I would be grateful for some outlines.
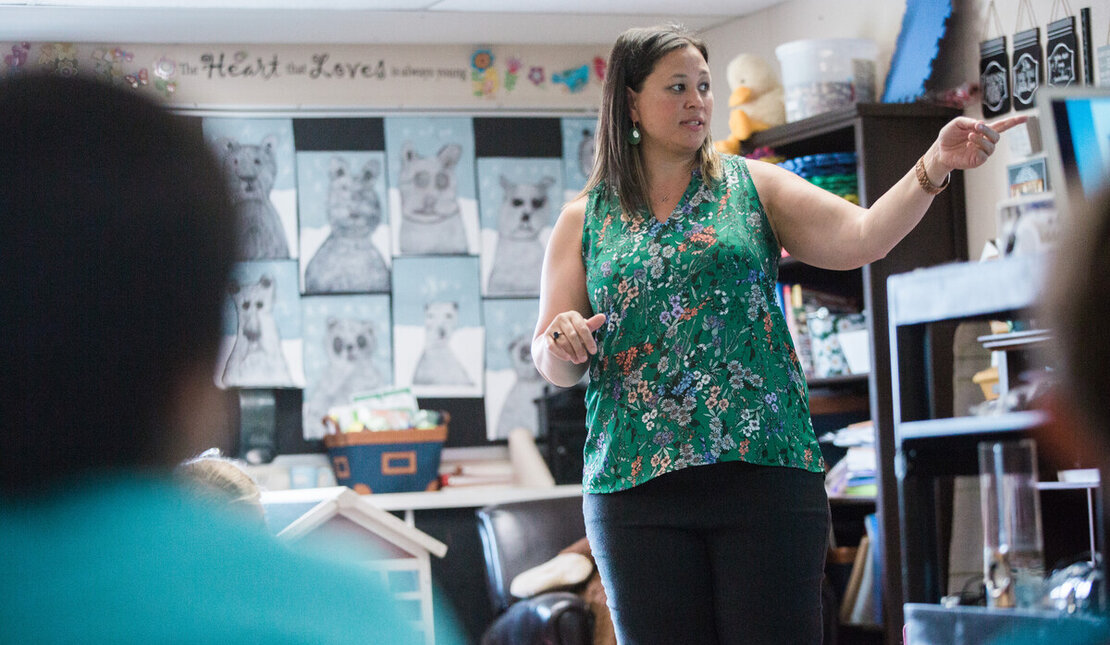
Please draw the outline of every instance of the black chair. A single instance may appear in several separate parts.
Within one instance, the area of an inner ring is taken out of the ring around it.
[[[566,592],[549,592],[519,601],[508,591],[513,578],[524,571],[548,561],[562,550],[585,536],[580,496],[490,505],[477,511],[479,532],[483,547],[490,598],[496,618],[481,638],[482,645],[526,645],[530,643],[542,643],[546,645],[572,645],[592,643],[594,617],[587,603],[574,594]]]

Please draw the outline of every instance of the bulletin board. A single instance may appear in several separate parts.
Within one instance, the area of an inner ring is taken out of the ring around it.
[[[322,417],[330,406],[350,401],[351,395],[389,386],[411,386],[422,408],[444,410],[451,415],[447,446],[476,446],[502,442],[513,427],[540,428],[534,400],[542,394],[542,380],[531,361],[530,342],[538,313],[539,273],[546,244],[562,206],[584,188],[592,157],[596,115],[586,112],[479,113],[439,112],[368,112],[344,111],[290,111],[177,110],[191,126],[199,129],[220,158],[232,190],[242,242],[225,301],[223,337],[213,382],[231,392],[240,387],[276,389],[279,453],[321,452]]]

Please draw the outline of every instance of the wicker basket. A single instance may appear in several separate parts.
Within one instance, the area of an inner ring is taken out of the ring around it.
[[[374,431],[340,432],[334,421],[326,418],[325,423],[330,429],[323,439],[338,484],[352,488],[360,494],[426,491],[438,490],[438,475],[442,447],[446,439],[449,414],[442,413],[443,423],[435,428]]]

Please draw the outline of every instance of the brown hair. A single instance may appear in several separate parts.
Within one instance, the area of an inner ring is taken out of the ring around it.
[[[647,183],[639,147],[628,143],[627,138],[632,125],[626,89],[640,92],[646,77],[650,75],[659,60],[673,51],[690,46],[694,46],[708,63],[707,45],[680,25],[665,25],[647,28],[633,28],[625,31],[617,39],[609,55],[596,133],[596,158],[586,186],[578,197],[587,194],[604,181],[618,196],[622,209],[627,213],[635,213],[648,206]],[[704,181],[718,180],[721,173],[720,158],[709,135],[697,153],[697,160]]]

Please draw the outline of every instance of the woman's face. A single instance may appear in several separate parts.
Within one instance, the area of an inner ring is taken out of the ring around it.
[[[643,146],[659,147],[679,152],[695,153],[703,144],[708,134],[713,105],[713,95],[710,88],[710,74],[708,66],[698,49],[692,45],[671,52],[660,59],[645,80],[640,91],[627,90],[631,116],[634,122],[639,122]]]

